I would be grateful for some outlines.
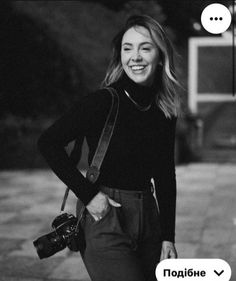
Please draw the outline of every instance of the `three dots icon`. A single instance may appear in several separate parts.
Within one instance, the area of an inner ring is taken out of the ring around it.
[[[223,19],[222,17],[217,18],[219,17],[212,18],[214,17],[210,17],[211,22],[212,20],[216,20],[217,22],[218,18],[221,22]]]

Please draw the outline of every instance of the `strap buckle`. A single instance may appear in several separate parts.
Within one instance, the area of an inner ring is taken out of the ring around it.
[[[99,176],[100,172],[98,168],[99,167],[94,166],[90,166],[88,170],[87,169],[86,177],[91,183],[95,183],[97,180]]]

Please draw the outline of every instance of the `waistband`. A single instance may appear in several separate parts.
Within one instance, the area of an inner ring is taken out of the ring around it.
[[[149,187],[144,190],[139,191],[133,190],[119,189],[111,188],[102,185],[101,187],[100,185],[100,190],[108,195],[112,197],[113,196],[116,194],[118,195],[118,194],[131,197],[140,199],[147,196],[153,195],[154,192],[154,188],[151,184]]]

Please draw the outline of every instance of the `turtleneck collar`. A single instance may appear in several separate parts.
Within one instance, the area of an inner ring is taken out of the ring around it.
[[[155,86],[155,85],[150,86],[146,86],[139,84],[136,83],[132,80],[124,73],[123,73],[122,77],[118,81],[122,88],[128,92],[128,93],[138,104],[142,106],[146,106],[150,104],[154,98],[154,97],[156,94],[157,89]]]

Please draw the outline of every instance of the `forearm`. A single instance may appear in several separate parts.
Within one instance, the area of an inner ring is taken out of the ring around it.
[[[155,174],[154,179],[156,183],[156,191],[158,203],[159,204],[162,233],[162,240],[174,242],[175,240],[175,228],[176,206],[176,181],[174,152],[175,148],[175,138],[176,118],[168,121],[167,125],[162,127],[162,141],[161,143],[163,147],[158,156],[159,162],[159,166],[158,166]]]
[[[160,214],[161,228],[162,236],[162,240],[174,242],[175,240],[175,228],[176,206],[176,187],[175,178],[172,178],[172,180],[167,180],[163,182],[163,179],[158,178],[160,179],[155,179],[156,185],[156,191],[159,208]]]
[[[99,190],[98,186],[96,184],[92,184],[86,179],[84,177],[77,168],[75,164],[69,157],[66,152],[64,147],[49,141],[51,140],[46,137],[48,136],[43,134],[38,141],[38,146],[39,150],[43,156],[54,173],[62,180],[65,185],[69,187],[80,200],[86,205],[89,203],[92,198],[96,195]]]

